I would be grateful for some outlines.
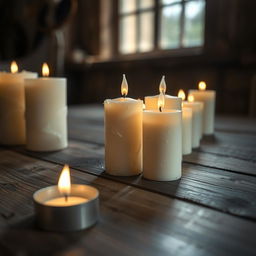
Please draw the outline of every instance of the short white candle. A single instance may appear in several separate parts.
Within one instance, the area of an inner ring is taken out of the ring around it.
[[[25,122],[24,115],[25,111],[24,90],[24,78],[36,78],[38,73],[29,72],[25,72],[25,71],[18,73],[18,67],[16,62],[12,62],[11,67],[12,73],[0,72],[0,144],[11,145],[25,144],[26,141],[25,136]]]
[[[144,111],[143,116],[143,176],[148,179],[152,180],[161,181],[171,181],[179,179],[181,176],[182,148],[182,120],[181,111],[177,110],[163,109],[161,113],[159,110],[148,110]]]
[[[192,148],[196,148],[200,146],[201,132],[202,128],[202,115],[203,103],[201,102],[195,102],[193,96],[191,95],[188,96],[188,101],[184,101],[182,105],[186,108],[191,108],[192,110]]]
[[[214,128],[215,108],[215,102],[216,94],[214,90],[206,90],[206,83],[202,81],[198,84],[199,90],[191,90],[190,89],[189,94],[193,95],[196,101],[200,101],[204,103],[203,120],[203,134],[208,135],[210,135],[214,133]]]
[[[125,176],[138,175],[142,170],[142,120],[143,102],[140,100],[136,100],[131,98],[121,97],[122,98],[111,99],[107,99],[104,101],[105,119],[105,166],[106,172],[112,175]],[[121,87],[121,91],[122,95],[126,96],[128,92],[128,85],[125,76],[123,76],[123,81]]]
[[[165,94],[166,90],[165,76],[163,76],[160,83],[159,88],[159,90],[160,94],[162,92],[165,96],[165,109],[174,109],[181,110],[181,106],[182,100],[178,97]],[[158,109],[158,101],[159,95],[154,95],[156,96],[146,96],[145,99],[145,104],[146,110],[154,110]]]
[[[53,206],[57,206],[59,207],[64,206],[62,207],[75,205],[79,204],[84,203],[88,201],[88,199],[82,197],[72,196],[68,196],[68,198],[62,197],[60,197],[48,200],[45,203],[45,205]]]
[[[25,79],[26,116],[26,125],[27,149],[34,151],[53,151],[62,149],[67,147],[67,115],[66,92],[66,78],[56,78],[42,77],[44,78],[32,79]],[[47,74],[47,70],[48,66],[44,66]]]

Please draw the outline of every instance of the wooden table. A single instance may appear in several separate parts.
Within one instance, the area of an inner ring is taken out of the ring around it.
[[[183,166],[183,175],[180,181],[172,182],[155,182],[146,180],[139,176],[126,178],[109,176],[104,171],[103,159],[104,155],[103,112],[101,106],[71,107],[69,113],[69,148],[62,151],[50,153],[40,153],[28,152],[22,147],[0,147],[0,225],[1,229],[0,238],[0,255],[152,255],[226,255],[256,255],[256,121],[243,118],[217,117],[215,137],[203,138],[200,149],[195,150],[191,155],[184,157]],[[34,221],[34,212],[32,198],[33,193],[38,189],[57,183],[58,176],[64,163],[68,163],[72,168],[72,183],[91,184],[100,190],[100,205],[101,217],[97,225],[87,230],[71,233],[54,233],[42,231],[36,228]]]

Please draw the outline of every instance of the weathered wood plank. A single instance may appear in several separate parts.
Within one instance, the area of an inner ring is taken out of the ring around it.
[[[196,203],[238,216],[256,220],[256,206],[254,198],[256,197],[256,177],[231,172],[227,172],[214,168],[183,163],[183,175],[181,181],[171,182],[154,182],[143,179],[141,176],[131,177],[116,177],[108,175],[104,172],[104,160],[103,162],[104,149],[100,146],[94,144],[77,142],[72,141],[67,149],[58,152],[48,153],[27,152],[22,148],[16,148],[21,154],[28,154],[34,157],[60,164],[68,163],[72,167],[91,174],[98,175],[127,184],[181,199]]]
[[[101,217],[99,223],[94,227],[84,231],[71,233],[58,233],[42,232],[34,227],[33,220],[32,193],[38,189],[55,183],[61,167],[53,164],[8,151],[1,152],[0,165],[0,197],[2,201],[0,207],[1,211],[14,212],[13,216],[8,219],[0,218],[0,223],[7,227],[0,230],[0,254],[5,255],[52,255],[58,253],[58,255],[144,255],[196,255],[255,255],[255,245],[256,223],[231,216],[209,209],[122,184],[77,171],[72,169],[72,178],[74,183],[92,184],[100,190],[100,202]],[[4,189],[2,184],[6,184]],[[8,228],[11,224],[12,229]]]

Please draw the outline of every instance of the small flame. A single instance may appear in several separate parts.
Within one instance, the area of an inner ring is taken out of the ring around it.
[[[159,94],[158,101],[158,108],[160,111],[161,113],[163,108],[164,108],[165,102],[165,97],[163,93],[162,92]]]
[[[70,173],[69,167],[68,165],[64,165],[63,169],[60,176],[58,183],[58,189],[60,193],[66,196],[68,196],[70,193],[71,188]]]
[[[43,63],[42,68],[42,73],[44,77],[48,77],[50,72],[49,73],[49,68],[47,64],[48,63]]]
[[[143,110],[147,109],[146,108],[146,106],[143,102]]]
[[[193,95],[189,95],[188,98],[189,103],[190,102],[194,102],[194,96]]]
[[[162,77],[159,87],[159,92],[165,94],[166,90],[166,87],[165,76],[162,76]]]
[[[181,89],[180,89],[178,93],[178,97],[182,98],[182,100],[185,100],[186,96],[184,91]]]
[[[199,90],[206,90],[206,83],[204,81],[200,81],[198,85]]]
[[[121,92],[122,96],[126,97],[128,93],[128,85],[125,74],[123,74],[123,78],[121,86]]]
[[[12,61],[11,66],[11,73],[13,73],[13,74],[18,72],[18,66],[16,62],[14,61]]]

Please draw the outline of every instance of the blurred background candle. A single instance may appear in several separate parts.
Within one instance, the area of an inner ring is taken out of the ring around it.
[[[176,109],[181,110],[181,104],[182,100],[178,97],[165,94],[166,90],[165,76],[163,76],[160,83],[159,88],[159,92],[164,94],[165,98],[165,109]],[[146,96],[145,98],[145,102],[146,110],[156,110],[158,107],[158,99],[159,95],[154,95],[156,96]]]
[[[34,151],[53,151],[62,149],[67,147],[68,144],[67,139],[67,116],[66,93],[66,78],[49,78],[49,67],[44,63],[42,72],[45,77],[36,79],[25,79],[25,86],[26,110],[26,127],[27,149]]]
[[[192,151],[192,119],[193,115],[192,110],[191,108],[184,107],[182,102],[182,154],[185,155],[190,154]],[[178,97],[179,97],[183,100],[185,100],[185,94],[183,90],[179,90]]]
[[[171,181],[179,179],[181,175],[182,147],[182,118],[180,110],[164,109],[164,100],[161,99],[161,93],[160,93],[158,102],[160,102],[158,110],[145,110],[143,113],[143,176],[148,179],[159,181]]]
[[[192,148],[196,148],[200,146],[200,142],[202,127],[202,115],[203,103],[201,102],[195,102],[194,99],[193,95],[189,95],[188,97],[188,101],[184,101],[183,103],[183,107],[186,108],[191,108],[192,110]]]
[[[24,92],[24,78],[37,78],[37,73],[29,72],[24,72],[18,73],[18,65],[14,60],[11,64],[11,73],[5,72],[0,72],[0,144],[11,145],[25,144],[25,122],[24,115],[25,111]]]
[[[137,100],[130,98],[126,98],[128,91],[128,85],[124,74],[121,86],[121,93],[123,97],[112,99],[107,99],[104,101],[105,119],[105,166],[106,172],[112,175],[126,176],[136,175],[142,172],[142,119],[143,103],[141,100]]]
[[[203,134],[209,135],[214,133],[214,127],[215,107],[215,99],[216,95],[214,90],[206,90],[206,84],[204,81],[200,81],[202,82],[199,82],[198,87],[199,90],[191,90],[190,89],[189,94],[193,95],[196,101],[200,101],[204,103],[203,120]]]

